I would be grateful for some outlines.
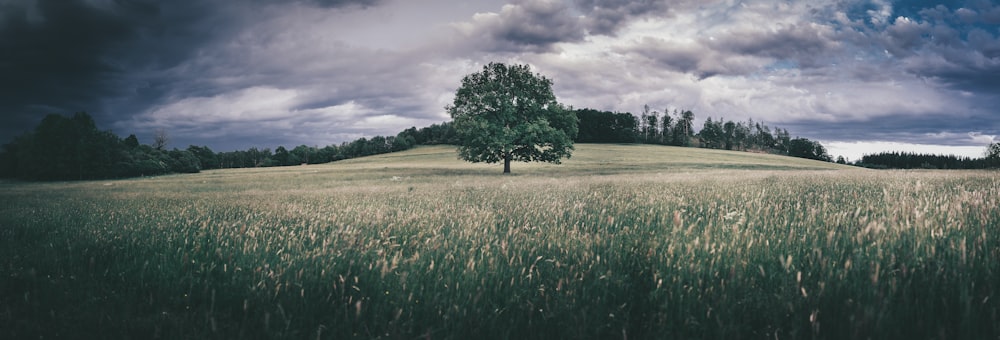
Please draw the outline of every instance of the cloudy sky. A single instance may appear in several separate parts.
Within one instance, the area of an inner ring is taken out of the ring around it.
[[[171,135],[171,148],[205,144],[217,151],[262,147],[334,144],[364,136],[391,135],[410,126],[422,127],[450,119],[442,108],[451,101],[461,78],[489,62],[525,63],[552,80],[558,100],[571,106],[638,113],[646,104],[657,110],[680,108],[695,111],[698,128],[706,117],[760,121],[790,130],[793,135],[821,141],[835,154],[855,159],[863,153],[899,149],[978,156],[1000,133],[1000,5],[987,0],[947,1],[833,0],[794,1],[588,0],[446,1],[442,0],[170,0],[0,0],[0,144],[34,127],[45,114],[88,111],[101,127],[124,137],[133,132],[146,144],[158,128]]]

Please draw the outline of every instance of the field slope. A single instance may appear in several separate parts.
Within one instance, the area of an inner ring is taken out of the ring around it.
[[[501,166],[459,162],[452,147],[423,147],[403,152],[312,166],[207,171],[197,174],[110,181],[47,183],[0,182],[0,338],[376,338],[499,339],[586,338],[996,338],[1000,331],[1000,229],[1000,173],[967,171],[873,171],[780,156],[663,146],[582,144],[563,165],[513,163],[511,176],[501,176]]]
[[[512,163],[513,174],[558,175],[584,175],[650,171],[655,172],[684,172],[717,169],[735,169],[752,170],[757,169],[792,170],[840,170],[853,168],[832,163],[775,155],[734,151],[649,145],[597,144],[577,144],[572,157],[563,161],[560,165],[544,163]],[[416,168],[461,169],[480,171],[487,173],[493,172],[498,165],[472,164],[458,160],[455,148],[448,146],[418,147],[408,151],[343,161],[336,164],[350,164],[367,168],[381,166],[401,168],[411,167]]]

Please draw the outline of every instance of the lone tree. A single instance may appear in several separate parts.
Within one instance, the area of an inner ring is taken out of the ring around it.
[[[577,118],[573,111],[566,109],[557,102],[552,90],[552,81],[539,74],[532,74],[528,65],[516,65],[508,66],[502,63],[491,63],[484,66],[481,72],[469,74],[463,78],[452,105],[445,107],[451,115],[460,146],[458,150],[460,159],[472,162],[504,163],[504,174],[510,173],[510,161],[541,161],[559,164],[563,157],[569,158],[573,149],[573,140],[577,132]]]

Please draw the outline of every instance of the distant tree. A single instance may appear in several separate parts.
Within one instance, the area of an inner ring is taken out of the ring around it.
[[[200,170],[200,162],[197,156],[186,150],[179,150],[175,148],[167,153],[169,157],[168,165],[171,172],[182,173],[198,173]]]
[[[788,155],[790,156],[811,159],[830,162],[832,159],[827,153],[825,148],[820,143],[803,138],[798,138],[790,140]]]
[[[199,169],[216,169],[220,167],[218,156],[207,146],[200,146],[190,145],[187,150],[189,152],[196,156],[199,161]]]
[[[296,162],[288,165],[312,164],[316,164],[318,160],[316,156],[317,150],[315,147],[310,147],[304,144],[302,145],[296,146],[293,150],[289,151],[292,160]]]
[[[647,117],[648,135],[646,143],[655,144],[660,144],[660,136],[659,113],[653,109]]]
[[[680,146],[690,146],[691,141],[691,137],[693,134],[693,122],[694,116],[693,112],[689,110],[685,110],[680,114],[673,130],[673,145]]]
[[[406,150],[412,148],[416,143],[414,138],[412,135],[401,132],[392,140],[391,147],[391,152],[396,152]]]
[[[131,134],[126,138],[124,139],[123,144],[128,148],[133,149],[139,146],[140,144],[135,134]]]
[[[763,123],[757,122],[754,127],[754,132],[755,148],[762,150],[772,150],[775,146],[775,138],[771,131],[770,127]]]
[[[648,139],[649,129],[649,122],[648,118],[649,110],[649,106],[645,105],[643,109],[640,113],[639,120],[639,134],[640,142],[647,143]]]
[[[166,152],[154,149],[148,145],[140,145],[137,147],[127,149],[127,160],[116,165],[117,177],[149,176],[165,174],[171,172],[171,166],[173,162],[170,157]],[[180,166],[174,166],[180,169]]]
[[[651,144],[652,143],[660,143],[660,136],[659,113],[656,111],[650,109],[649,105],[644,105],[641,117],[641,123],[642,139],[643,143]]]
[[[369,144],[371,149],[370,153],[371,155],[388,153],[391,148],[390,144],[387,138],[383,136],[374,136],[369,140]]]
[[[702,128],[699,134],[701,146],[706,148],[721,149],[724,145],[724,129],[721,121],[713,121],[711,117],[708,117],[704,123]]]
[[[408,137],[412,139],[413,140],[413,144],[416,145],[417,143],[418,135],[418,131],[415,127],[411,127],[399,132],[396,136],[397,138],[404,137],[402,138]]]
[[[157,150],[163,151],[166,147],[169,142],[169,137],[166,131],[162,129],[158,129],[154,131],[154,135],[152,147]]]
[[[220,168],[224,169],[241,167],[244,163],[243,159],[245,158],[245,151],[232,151],[230,152],[220,152],[217,154],[220,164]]]
[[[533,74],[527,65],[507,65],[500,63],[489,63],[479,72],[470,74],[464,77],[452,104],[446,107],[452,118],[459,141],[459,157],[470,162],[504,163],[504,173],[510,173],[510,161],[539,161],[559,163],[561,159],[570,157],[578,127],[576,115],[558,103],[551,88],[552,81],[539,74]]]
[[[987,167],[996,168],[1000,168],[1000,142],[990,143],[986,150],[985,161]]]
[[[412,136],[414,140],[414,145],[427,145],[450,144],[458,144],[452,121],[438,124],[433,124],[427,127],[422,128],[418,130],[415,128],[404,130],[403,133]]]
[[[756,129],[756,122],[754,122],[752,118],[748,118],[748,121],[741,126],[745,127],[745,134],[744,147],[747,149],[752,149],[758,147]]]
[[[269,165],[274,165],[268,163],[273,163],[272,159],[273,155],[271,150],[269,148],[259,149],[255,147],[251,147],[246,151],[245,164],[241,167],[259,167]]]
[[[347,150],[347,154],[349,158],[369,156],[374,154],[373,148],[371,144],[367,138],[363,137],[349,143]]]
[[[333,161],[338,160],[336,157],[339,151],[337,145],[328,145],[328,146],[318,149],[315,156],[317,158],[316,162],[317,164],[321,163],[325,163]]]
[[[578,119],[578,132],[575,142],[584,143],[633,143],[637,141],[636,131],[637,127],[637,120],[632,114],[626,113],[615,113],[608,111],[600,111],[584,108],[575,111]]]
[[[289,152],[284,146],[278,146],[275,150],[272,159],[272,163],[267,165],[274,166],[286,166],[291,165],[296,162],[296,161]]]
[[[602,111],[585,108],[576,110],[578,122],[578,133],[574,141],[578,143],[599,143],[606,142],[605,139],[609,136],[610,128],[608,123],[613,119],[609,112],[606,116]]]
[[[638,137],[637,134],[638,123],[633,115],[630,113],[624,112],[626,113],[613,113],[613,121],[612,134],[614,142],[628,143],[632,143],[636,141]]]
[[[669,144],[670,142],[671,136],[670,132],[673,125],[672,117],[669,113],[668,109],[664,109],[662,118],[660,122],[661,123],[659,141],[662,144]]]
[[[780,152],[788,154],[789,146],[791,140],[790,135],[787,129],[775,128],[775,146],[774,148]]]
[[[734,137],[734,144],[736,150],[747,150],[751,143],[751,136],[750,127],[743,122],[737,122],[735,126]]]
[[[731,121],[726,121],[723,125],[723,146],[725,150],[733,150],[736,143],[736,128],[737,124]]]

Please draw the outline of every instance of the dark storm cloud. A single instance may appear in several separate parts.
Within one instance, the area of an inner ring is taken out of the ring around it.
[[[665,39],[648,37],[639,40],[637,44],[618,50],[625,53],[635,53],[677,72],[688,73],[702,79],[718,75],[728,75],[735,76],[752,74],[760,71],[762,65],[775,64],[806,68],[820,67],[830,62],[832,51],[838,48],[838,44],[833,38],[834,34],[826,27],[806,24],[785,26],[779,29],[766,31],[748,29],[729,33],[714,37],[684,42],[669,41]]]
[[[323,7],[332,7],[336,8],[348,6],[358,6],[363,7],[374,6],[379,4],[383,2],[382,0],[305,0],[305,2],[312,3],[319,5]],[[281,0],[256,0],[259,1],[265,1],[270,2],[276,4],[280,4],[287,3],[287,1]]]
[[[243,30],[223,43],[210,45],[172,71],[169,99],[157,103],[134,119],[122,123],[123,130],[150,130],[161,128],[192,141],[213,140],[212,147],[221,150],[261,145],[323,145],[378,134],[395,133],[410,126],[424,126],[444,120],[439,114],[445,104],[432,101],[441,89],[429,85],[436,78],[450,73],[438,72],[433,66],[414,64],[414,54],[353,45],[338,40],[327,33],[341,29],[340,16],[326,13],[288,13],[269,18]]]
[[[613,35],[633,19],[649,15],[667,16],[668,12],[667,1],[659,0],[630,1],[626,0],[579,0],[572,3],[555,0],[522,0],[503,6],[499,13],[488,13],[476,15],[471,22],[464,25],[465,35],[478,41],[486,50],[509,52],[544,52],[551,51],[555,44],[580,42],[588,35]],[[679,6],[687,1],[677,1],[671,6]]]
[[[8,3],[0,6],[0,103],[3,120],[16,124],[3,124],[5,137],[18,133],[25,127],[16,123],[34,122],[37,112],[72,110],[84,110],[95,105],[100,97],[117,94],[123,69],[108,55],[136,34],[133,17],[147,14],[140,8],[119,7],[108,9],[95,8],[82,1],[55,1],[28,1]]]
[[[572,15],[567,5],[559,1],[545,0],[527,0],[503,6],[499,13],[476,14],[472,21],[458,26],[468,38],[473,39],[476,46],[489,51],[506,52],[544,52],[552,50],[554,44],[564,42],[579,42],[585,37],[585,31],[578,17]]]
[[[29,129],[46,114],[88,111],[103,125],[142,111],[151,103],[175,93],[177,84],[187,77],[172,70],[213,44],[227,41],[257,14],[273,6],[286,5],[285,1],[270,0],[210,1],[186,0],[164,2],[140,0],[90,1],[86,0],[14,0],[0,5],[0,82],[0,144]],[[382,2],[377,0],[303,0],[298,3],[326,8],[374,6]],[[189,91],[218,91],[210,86],[185,89]]]
[[[903,13],[916,13],[915,17],[898,16],[879,36],[880,42],[891,55],[901,61],[907,71],[917,76],[936,79],[956,89],[978,93],[1000,93],[1000,39],[995,24],[990,25],[1000,13],[1000,5],[974,1],[961,6],[950,8],[941,5],[921,10],[904,10]]]
[[[836,48],[837,44],[832,38],[832,32],[825,26],[806,24],[788,25],[774,31],[752,31],[738,32],[712,41],[712,45],[715,49],[738,54],[770,58],[778,60],[790,60],[802,67],[812,67],[819,66],[832,49]]]
[[[641,40],[638,45],[622,50],[626,53],[633,52],[646,57],[665,67],[679,72],[688,73],[702,73],[707,72],[700,67],[702,61],[709,59],[707,55],[709,51],[700,45],[690,44],[684,46],[672,44],[662,39],[646,37]]]
[[[994,126],[996,117],[980,114],[958,114],[945,119],[939,115],[914,115],[909,112],[882,116],[878,118],[846,120],[834,122],[814,120],[803,120],[783,123],[779,126],[788,129],[794,133],[811,139],[841,141],[892,141],[905,143],[955,146],[968,145],[982,135],[978,132],[970,132],[969,126]]]
[[[757,70],[759,61],[755,62],[737,53],[720,53],[704,42],[677,43],[658,38],[647,37],[640,40],[636,45],[618,49],[621,53],[635,54],[651,61],[656,68],[665,68],[677,72],[694,75],[697,79],[703,79],[719,75],[739,75],[751,73]]]
[[[146,73],[170,68],[185,60],[201,46],[210,42],[215,35],[225,32],[230,22],[216,16],[218,9],[196,1],[175,1],[162,5],[156,2],[133,0],[101,1],[69,0],[16,1],[0,7],[0,74],[0,108],[3,112],[6,139],[30,129],[42,116],[53,113],[64,114],[76,111],[88,111],[102,124],[144,108],[145,103],[160,96],[157,90],[163,79],[143,79]]]
[[[631,19],[640,16],[647,14],[658,14],[665,15],[667,10],[667,2],[662,0],[642,0],[638,1],[626,0],[576,0],[576,5],[582,12],[586,14],[584,21],[588,30],[591,34],[606,35],[611,35],[615,33]]]
[[[636,18],[647,16],[668,16],[668,2],[661,0],[644,0],[638,1],[616,0],[578,0],[573,2],[554,0],[520,0],[503,6],[498,13],[487,13],[477,14],[472,21],[458,25],[466,36],[477,41],[477,47],[494,52],[529,52],[536,53],[552,51],[556,43],[578,43],[589,35],[604,35],[613,36],[623,27]],[[692,1],[678,1],[670,3],[670,7],[679,7]]]

